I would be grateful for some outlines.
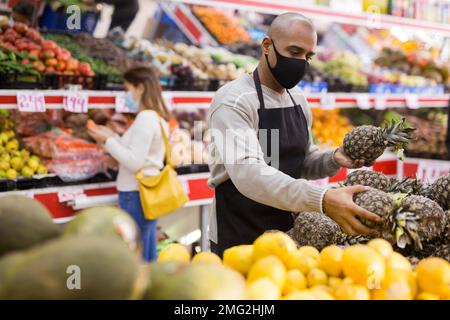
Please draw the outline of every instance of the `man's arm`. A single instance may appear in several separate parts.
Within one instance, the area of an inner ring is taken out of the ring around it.
[[[255,130],[249,116],[240,107],[224,105],[216,109],[209,117],[209,127],[216,154],[211,155],[214,162],[222,162],[230,178],[240,193],[257,202],[280,209],[293,212],[310,211],[322,212],[322,202],[326,189],[309,183],[305,180],[297,180],[266,164]]]

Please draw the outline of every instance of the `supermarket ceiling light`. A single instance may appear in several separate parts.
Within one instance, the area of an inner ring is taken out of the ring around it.
[[[201,230],[199,229],[197,229],[186,235],[180,239],[180,243],[187,246],[197,241],[201,238]]]

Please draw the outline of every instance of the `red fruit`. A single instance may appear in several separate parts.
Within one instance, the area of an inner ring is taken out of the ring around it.
[[[44,60],[51,59],[55,57],[55,55],[53,51],[47,49],[46,51],[45,48],[43,52],[42,50],[40,57]]]
[[[30,51],[40,49],[40,47],[36,44],[33,42],[29,41],[28,44],[28,48],[26,48]]]
[[[38,49],[29,51],[29,55],[37,59],[38,57],[39,59],[40,54],[40,50],[36,50]]]
[[[20,51],[24,51],[25,49],[25,52],[28,48],[28,43],[25,41],[20,41],[20,40],[16,42],[16,46]]]
[[[57,67],[55,66],[59,63],[58,62],[56,59],[52,58],[48,59],[45,60],[45,65],[49,67]]]
[[[4,32],[5,36],[8,35],[14,36],[14,38],[19,38],[19,35],[14,29],[10,28],[8,29]]]
[[[66,64],[65,62],[60,60],[61,61],[58,61],[56,66],[56,70],[60,71],[64,71],[66,68]]]
[[[30,64],[30,60],[28,58],[25,58],[20,62],[24,65],[26,65]]]
[[[46,69],[44,64],[40,61],[35,61],[32,65],[38,72],[43,73],[45,70]]]
[[[62,53],[62,49],[60,47],[56,47],[53,51],[55,53],[55,57],[56,57]]]
[[[45,69],[45,73],[55,73],[55,71],[54,67],[50,66]]]
[[[89,75],[92,71],[90,65],[87,63],[81,63],[79,66],[80,73],[83,75]]]
[[[8,50],[16,52],[17,50],[17,49],[13,44],[9,42],[6,42],[2,44],[2,47]]]
[[[78,69],[79,65],[79,64],[78,60],[74,59],[75,58],[70,58],[67,62],[67,70],[76,71]]]
[[[6,43],[14,44],[16,40],[16,38],[12,35],[8,34],[10,35],[6,35],[6,33],[3,38],[3,42]]]
[[[50,40],[46,40],[42,42],[42,47],[45,51],[46,50],[54,51],[57,47],[56,43]]]
[[[71,52],[64,48],[61,51],[61,53],[57,55],[58,60],[68,61],[71,57]]]
[[[23,23],[17,22],[13,27],[15,31],[19,33],[20,34],[24,34],[28,31],[28,27],[27,25]]]

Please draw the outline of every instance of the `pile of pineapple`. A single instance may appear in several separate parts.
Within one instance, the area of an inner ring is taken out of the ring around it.
[[[370,300],[410,300],[414,299],[425,300],[450,299],[450,263],[440,258],[428,258],[421,261],[414,270],[408,259],[397,253],[387,241],[382,239],[373,239],[365,245],[359,244],[344,248],[335,245],[327,246],[320,253],[316,248],[309,246],[298,247],[291,237],[279,231],[262,234],[252,245],[243,245],[230,248],[224,252],[223,261],[213,253],[200,253],[191,259],[188,251],[180,244],[171,244],[162,250],[158,259],[159,262],[175,261],[183,263],[222,264],[241,274],[246,280],[245,298],[255,300]]]

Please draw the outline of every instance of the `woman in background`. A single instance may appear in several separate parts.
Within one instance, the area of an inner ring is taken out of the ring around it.
[[[157,236],[157,221],[145,219],[138,190],[138,182],[135,175],[138,170],[143,169],[143,174],[147,176],[157,175],[164,166],[165,150],[163,138],[160,126],[161,121],[167,137],[169,133],[169,127],[167,122],[169,115],[162,96],[162,92],[158,76],[154,69],[147,67],[136,67],[127,71],[124,75],[124,82],[126,90],[126,103],[128,108],[138,113],[134,122],[124,133],[120,138],[110,128],[103,126],[92,126],[87,132],[99,143],[103,145],[106,150],[119,164],[119,171],[117,181],[117,188],[119,192],[119,206],[133,217],[140,228],[143,244],[143,256],[146,261],[156,260]]]

